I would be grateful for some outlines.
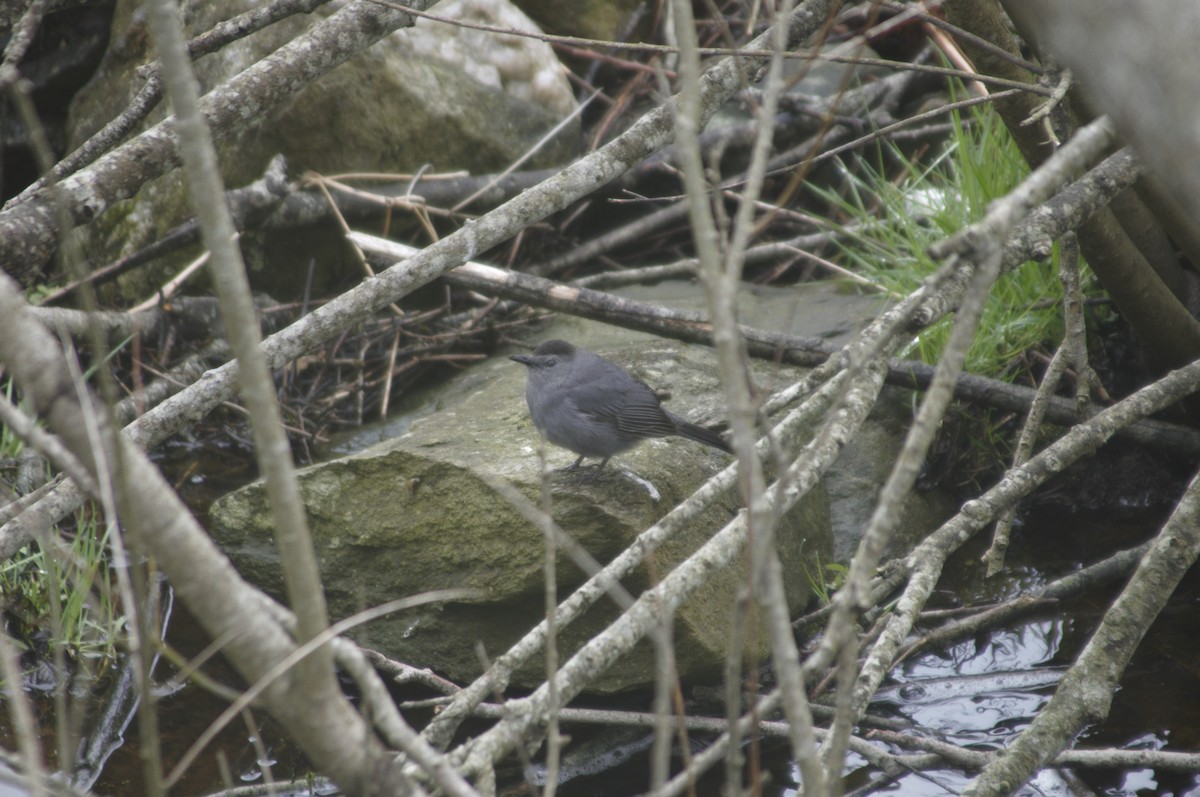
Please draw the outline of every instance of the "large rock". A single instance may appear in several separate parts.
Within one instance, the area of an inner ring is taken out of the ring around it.
[[[444,390],[437,411],[413,424],[406,434],[357,454],[302,470],[301,483],[332,613],[336,618],[400,597],[437,589],[464,587],[480,591],[477,599],[447,602],[404,613],[361,629],[353,636],[387,654],[465,681],[480,672],[477,642],[491,655],[500,654],[543,616],[543,539],[540,531],[493,486],[499,479],[513,486],[533,505],[541,504],[537,439],[523,400],[525,371],[502,357],[470,370]],[[551,478],[551,512],[557,523],[599,561],[608,561],[730,460],[725,454],[679,438],[651,441],[610,461],[608,474],[595,479],[560,474]],[[699,423],[715,419],[718,389],[710,352],[667,340],[613,350],[596,346],[658,388],[669,388],[671,410]],[[719,673],[743,570],[736,566],[717,573],[678,613],[675,635],[679,670],[685,679]],[[245,576],[279,593],[282,583],[262,486],[255,484],[222,498],[212,507],[213,534]],[[790,609],[800,612],[813,594],[804,572],[818,573],[817,561],[831,562],[830,526],[825,492],[818,490],[780,523],[777,546],[787,574]],[[648,564],[625,586],[635,594],[665,573],[734,517],[739,508],[735,494],[719,502],[648,558]],[[650,683],[654,672],[652,650],[647,643],[613,667],[594,688],[611,691]],[[565,657],[616,615],[611,602],[604,601],[566,629],[559,647]],[[582,582],[585,576],[563,556],[558,571],[560,595]],[[562,467],[575,459],[569,451],[547,450],[551,467]],[[541,679],[540,663],[519,674],[518,683],[530,686]],[[759,655],[766,655],[766,635],[761,633]],[[574,335],[573,340],[591,348],[596,345]]]
[[[465,372],[390,427],[391,440],[302,472],[303,487],[325,575],[326,590],[336,617],[431,588],[477,586],[484,597],[423,609],[362,629],[357,637],[400,658],[465,679],[480,671],[473,645],[481,640],[491,656],[503,650],[541,618],[543,541],[540,532],[492,486],[497,478],[511,484],[533,504],[540,504],[536,435],[523,400],[524,367],[500,357]],[[826,579],[825,565],[847,562],[866,528],[879,490],[911,421],[911,393],[887,390],[877,407],[828,472],[821,488],[784,520],[778,541],[793,612],[807,602],[813,579]],[[612,459],[613,476],[595,481],[557,478],[552,481],[552,515],[599,561],[607,561],[730,459],[721,453],[680,438],[652,441]],[[530,343],[556,336],[612,356],[657,389],[670,389],[667,407],[695,423],[710,424],[722,416],[720,393],[710,350],[563,317]],[[880,298],[848,294],[827,283],[782,289],[747,285],[739,295],[739,315],[765,328],[844,342],[883,306]],[[721,666],[734,596],[741,576],[737,567],[713,575],[708,588],[680,611],[676,633],[681,671],[687,679],[706,676]],[[213,532],[246,576],[281,593],[281,580],[260,485],[223,497],[212,509]],[[635,594],[725,524],[740,507],[729,496],[657,553],[629,587]],[[913,493],[905,502],[891,548],[901,555],[956,508],[952,498],[931,490]],[[695,284],[676,281],[622,291],[634,298],[680,309],[698,310],[703,303]],[[647,646],[612,669],[599,688],[616,689],[650,681],[653,659]],[[562,649],[569,654],[615,613],[606,603],[567,629]],[[797,378],[797,370],[756,361],[751,367],[761,389],[774,391]],[[584,578],[564,557],[559,572],[560,595]],[[550,467],[564,467],[576,458],[569,451],[548,449]],[[532,668],[519,676],[524,685],[537,681],[540,674]],[[363,440],[379,440],[378,429],[361,432]]]
[[[217,141],[226,186],[242,186],[260,177],[271,157],[283,153],[294,177],[309,171],[330,175],[353,172],[406,174],[422,169],[487,173],[502,170],[528,151],[576,107],[565,71],[548,45],[531,38],[498,35],[420,19],[413,28],[399,30],[358,57],[338,67],[231,140]],[[280,297],[298,295],[313,265],[312,290],[319,294],[361,277],[361,267],[351,256],[333,224],[326,229],[242,238],[243,248],[256,288]],[[121,110],[141,83],[134,71],[152,56],[144,18],[135,12],[141,0],[119,0],[115,10],[109,51],[97,75],[72,103],[69,125],[72,146],[78,145]],[[177,170],[147,184],[137,196],[115,207],[79,233],[89,258],[99,265],[140,250],[191,215],[182,174]],[[328,11],[326,6],[316,14],[289,17],[196,62],[195,69],[204,90],[211,89],[296,37]],[[439,13],[486,24],[535,31],[537,26],[505,0],[457,0],[436,6]],[[192,35],[259,4],[251,0],[185,3],[186,27]],[[194,250],[180,253],[161,267],[140,269],[123,278],[122,293],[137,300],[154,294],[169,269],[196,256]],[[546,167],[568,161],[578,149],[578,127],[567,126],[532,157],[530,166]],[[167,111],[163,102],[148,121],[157,123]]]

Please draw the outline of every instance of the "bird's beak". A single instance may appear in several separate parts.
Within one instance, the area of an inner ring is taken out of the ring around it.
[[[516,355],[511,355],[509,359],[527,366],[532,366],[532,358],[528,355],[518,354]]]

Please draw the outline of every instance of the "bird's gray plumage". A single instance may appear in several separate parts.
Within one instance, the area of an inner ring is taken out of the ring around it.
[[[591,352],[557,339],[543,342],[530,354],[512,355],[511,359],[528,367],[526,397],[532,420],[543,437],[580,455],[573,467],[578,467],[584,458],[601,458],[600,469],[613,454],[629,449],[644,439],[679,435],[728,452],[730,447],[715,432],[685,421],[662,407],[658,397],[649,387],[615,364]]]

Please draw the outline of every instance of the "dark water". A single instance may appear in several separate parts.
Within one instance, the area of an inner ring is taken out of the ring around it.
[[[892,672],[872,707],[871,714],[914,724],[911,732],[981,751],[999,749],[1027,726],[1052,696],[1056,681],[1086,643],[1121,584],[1115,584],[1087,596],[941,650],[914,657]],[[1193,570],[1150,630],[1127,670],[1107,721],[1084,732],[1077,747],[1100,748],[1195,750],[1200,739],[1200,619],[1200,575]],[[987,540],[974,541],[952,559],[939,586],[941,602],[948,605],[993,602],[1013,597],[1150,537],[1164,518],[1149,512],[1127,517],[1087,517],[1047,511],[1027,520],[1015,533],[1006,575],[986,581],[979,561]],[[1200,795],[1200,777],[1148,770],[1118,771],[1096,769],[1062,773],[1048,770],[1021,791],[1022,795],[1086,793],[1087,788],[1108,796]],[[586,772],[560,787],[560,793],[573,797],[642,793],[649,785],[646,735],[613,745],[629,754],[605,773]],[[948,769],[913,774],[866,792],[924,796],[958,794],[973,774]],[[800,779],[784,743],[767,740],[760,752],[766,795],[797,795]],[[847,789],[862,787],[877,775],[852,753],[847,760]],[[723,795],[723,775],[718,771],[697,783],[697,795]]]
[[[920,733],[980,750],[997,749],[1026,726],[1051,696],[1055,679],[1084,646],[1119,584],[1083,598],[907,662],[891,674],[871,713],[913,723]],[[1149,632],[1127,671],[1107,722],[1087,730],[1079,742],[1080,747],[1193,750],[1200,746],[1200,576],[1192,572]],[[1154,533],[1163,518],[1147,511],[1136,516],[1092,518],[1045,510],[1016,529],[1006,575],[985,582],[978,559],[987,541],[975,541],[953,558],[939,587],[938,603],[954,605],[996,601],[1018,595],[1119,549],[1134,546]],[[275,782],[302,778],[309,772],[304,758],[262,711],[235,720],[205,749],[171,794],[200,795],[233,785],[262,783],[268,771]],[[637,794],[647,789],[649,736],[643,732],[566,727],[574,742],[568,747],[566,766],[571,775],[559,788],[566,797]],[[165,770],[169,772],[196,738],[227,707],[225,700],[191,684],[159,696],[158,715]],[[1092,790],[1105,795],[1200,795],[1198,777],[1164,772],[1091,770],[1076,773]],[[98,794],[126,795],[143,793],[136,721],[106,732],[115,739],[93,789]],[[796,794],[798,777],[784,742],[767,739],[746,754],[757,762],[767,795]],[[875,791],[911,795],[956,794],[970,777],[967,773],[945,770],[912,775]],[[184,607],[175,605],[170,618],[166,641],[187,658],[198,655],[208,643]],[[198,507],[248,475],[236,469],[221,477],[192,475],[184,488]],[[53,748],[53,704],[47,692],[32,692],[46,746]],[[1023,794],[1073,793],[1070,783],[1049,772]],[[243,685],[219,656],[204,667],[207,677],[235,689]],[[848,761],[848,789],[864,785],[873,774],[853,755]],[[114,678],[94,688],[93,715],[113,704]],[[724,790],[720,768],[697,784],[697,795],[718,795]],[[647,711],[650,696],[623,696],[619,707]],[[0,745],[14,749],[7,712],[0,712]],[[174,669],[161,661],[155,673],[156,683],[166,683]],[[522,773],[509,771],[509,788],[521,792]],[[694,736],[691,744],[702,747],[704,736]],[[12,793],[0,780],[0,797]]]

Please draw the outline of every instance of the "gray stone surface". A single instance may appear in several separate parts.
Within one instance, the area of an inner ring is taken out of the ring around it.
[[[235,188],[259,178],[272,156],[284,154],[293,178],[310,171],[332,176],[345,173],[410,174],[426,167],[430,172],[466,170],[485,174],[503,170],[525,154],[575,107],[564,70],[548,44],[530,38],[486,34],[428,20],[389,35],[365,53],[338,67],[237,136],[216,141],[226,186]],[[242,238],[243,250],[255,287],[281,298],[299,296],[313,266],[312,290],[319,295],[362,274],[335,226]],[[152,56],[144,18],[135,12],[140,0],[118,0],[109,51],[96,76],[72,101],[68,129],[74,147],[119,113],[142,82],[133,73]],[[103,264],[140,250],[191,215],[182,174],[177,170],[146,184],[140,192],[76,233],[92,263]],[[289,17],[196,62],[195,70],[206,92],[303,32],[330,8],[324,6],[317,14]],[[439,4],[436,10],[489,24],[537,30],[531,21],[504,0],[458,0],[450,6]],[[194,247],[122,277],[120,292],[136,302],[153,295],[170,273],[199,254]],[[185,25],[192,35],[259,4],[248,0],[185,3]],[[529,160],[529,169],[567,163],[578,149],[578,126],[568,125]],[[165,101],[148,119],[151,125],[165,117]]]
[[[477,599],[449,602],[405,613],[363,629],[353,636],[387,654],[464,680],[479,673],[476,642],[496,656],[540,620],[543,611],[542,568],[544,545],[541,533],[491,486],[501,478],[537,505],[540,485],[536,435],[523,402],[524,368],[497,357],[445,386],[439,410],[414,422],[407,433],[362,452],[303,470],[302,485],[333,616],[340,617],[389,600],[434,589],[467,587],[480,591]],[[552,516],[595,559],[606,562],[730,460],[722,453],[680,438],[649,441],[609,462],[610,472],[594,480],[567,474],[551,476]],[[717,386],[709,351],[666,341],[605,351],[657,388],[670,388],[672,410],[700,423],[714,409]],[[679,670],[685,679],[716,675],[722,663],[742,569],[735,567],[713,574],[707,587],[680,609],[675,633]],[[221,499],[212,509],[213,534],[244,575],[278,593],[282,586],[261,484],[255,484]],[[831,560],[830,527],[825,493],[820,489],[782,522],[778,548],[790,578],[789,599],[794,612],[806,605],[812,593],[803,573]],[[735,496],[729,496],[653,554],[645,568],[625,587],[636,594],[709,538],[739,511]],[[596,689],[613,690],[643,685],[653,680],[653,654],[647,643],[611,669]],[[605,600],[567,630],[559,647],[565,657],[616,615],[612,603]],[[560,561],[559,588],[563,594],[586,577],[564,556]],[[575,459],[569,451],[548,450],[551,467],[563,467]],[[521,673],[517,681],[529,686],[540,680],[540,664]]]
[[[302,471],[302,485],[335,618],[400,597],[448,587],[473,587],[480,597],[410,611],[359,630],[354,636],[392,656],[465,680],[479,673],[476,642],[496,656],[542,618],[543,540],[537,528],[495,490],[496,479],[509,483],[534,505],[540,504],[538,440],[523,399],[525,368],[506,359],[507,350],[412,401],[412,413],[390,420],[384,431],[368,429],[338,446],[339,458]],[[722,453],[679,437],[647,442],[612,459],[608,476],[593,481],[559,476],[551,479],[552,515],[598,561],[608,561],[731,459]],[[847,561],[857,545],[911,418],[910,393],[890,391],[811,497],[787,518],[779,531],[779,548],[793,612],[801,611],[824,564]],[[565,317],[527,335],[529,345],[557,336],[613,358],[656,389],[669,391],[668,408],[695,423],[712,424],[724,415],[713,353],[705,348]],[[740,295],[740,313],[758,325],[843,342],[881,305],[880,300],[821,286],[813,288],[748,288]],[[681,676],[693,680],[716,675],[722,663],[741,571],[737,566],[713,575],[708,588],[680,611],[675,633]],[[246,576],[278,593],[283,590],[260,485],[253,485],[221,499],[212,509],[213,534]],[[730,495],[657,553],[627,588],[636,595],[733,518],[740,506]],[[892,549],[899,552],[933,528],[955,507],[939,493],[917,493],[906,504]],[[649,683],[654,659],[647,643],[634,655],[617,664],[596,688],[613,691]],[[697,285],[679,282],[626,291],[634,297],[686,310],[701,307]],[[611,602],[603,602],[566,631],[560,649],[565,658],[616,614]],[[776,390],[796,379],[799,371],[757,361],[752,367],[761,390]],[[563,556],[558,570],[560,598],[585,576]],[[562,468],[576,459],[570,451],[548,448],[549,467]],[[518,683],[531,686],[541,679],[538,666],[519,674]]]

